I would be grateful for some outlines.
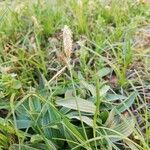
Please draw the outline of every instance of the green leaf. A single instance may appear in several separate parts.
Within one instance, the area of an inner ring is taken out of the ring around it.
[[[116,111],[116,109],[112,109],[110,112],[108,117],[105,123],[105,126],[109,127],[112,123],[114,119]]]
[[[113,101],[126,99],[127,97],[123,95],[113,94],[107,94],[105,98],[107,101]]]
[[[130,136],[134,130],[135,124],[134,119],[130,117],[126,118],[124,118],[124,120],[120,123],[116,122],[118,123],[116,124],[113,123],[106,128],[101,127],[100,130],[100,132],[106,135],[111,136],[113,136],[109,139],[113,142],[114,142],[118,141],[123,140]]]
[[[43,139],[41,135],[37,134],[36,135],[32,135],[30,140],[32,144],[33,143],[37,143],[43,141]]]
[[[17,128],[20,129],[25,129],[31,127],[31,120],[16,120]]]
[[[112,129],[116,132],[118,132],[116,133],[111,133],[113,134],[111,135],[116,135],[114,134],[118,135],[122,134],[124,136],[120,136],[123,138],[112,138],[111,140],[114,142],[119,140],[124,139],[127,137],[134,131],[135,123],[133,118],[129,117],[130,118],[126,119],[121,123],[117,125],[113,128]],[[116,134],[118,133],[119,133],[120,134]]]
[[[81,119],[80,119],[80,116],[72,116],[68,118],[75,119],[76,119],[81,121],[82,118],[82,120],[83,122],[88,125],[88,126],[93,127],[93,119],[90,118],[86,116],[82,116],[81,115]]]
[[[131,150],[139,150],[139,148],[134,144],[130,141],[125,139],[122,141],[127,144]]]
[[[108,91],[110,88],[110,86],[106,85],[104,85],[100,90],[100,96],[105,96]]]
[[[78,144],[86,142],[85,138],[83,137],[81,133],[77,130],[73,124],[69,122],[70,121],[66,118],[63,118],[63,122],[62,123],[64,128],[64,132],[66,139],[67,139],[74,142],[75,143],[69,142],[68,143],[70,147],[73,147],[78,145]],[[89,144],[84,145],[87,147],[85,148],[89,148]]]
[[[10,106],[9,101],[0,101],[0,109],[5,109],[9,110],[10,108]]]
[[[0,118],[0,129],[4,129],[3,130],[12,134],[16,133],[15,132],[15,129],[8,124],[8,122],[6,122],[6,120],[2,118]]]
[[[78,110],[78,109],[83,112],[86,112],[94,114],[96,109],[96,105],[95,107],[94,103],[91,102],[80,98],[78,96],[77,98],[73,97],[71,98],[69,98],[60,100],[56,100],[56,104],[59,106],[63,106],[74,110]]]
[[[47,143],[49,146],[49,148],[53,150],[57,150],[57,149],[52,141],[51,141],[47,139],[46,138]],[[61,147],[60,144],[59,146]],[[59,141],[59,143],[60,143],[60,142]]]
[[[7,136],[1,133],[0,134],[0,146],[4,146],[2,147],[7,148],[9,147],[9,140]]]
[[[73,96],[73,90],[72,89],[68,89],[65,93],[65,98],[69,98]]]
[[[83,87],[91,92],[92,96],[96,97],[96,89],[94,85],[90,84],[89,85],[86,81],[82,80],[81,79],[80,83]]]
[[[97,72],[97,75],[101,78],[107,75],[111,72],[111,69],[107,67],[106,67],[104,68],[103,68]]]
[[[39,119],[40,121],[39,125],[40,125],[42,129],[43,127],[43,132],[44,136],[51,140],[53,143],[61,147],[63,145],[63,141],[52,140],[54,139],[52,138],[63,138],[60,132],[61,128],[60,126],[58,129],[54,129],[51,125],[50,127],[49,124],[53,124],[53,126],[58,126],[58,122],[61,122],[61,118],[57,111],[52,107],[48,105],[47,104],[45,108],[44,106],[43,112],[41,112],[42,114]]]
[[[83,87],[84,85],[84,89],[85,88],[91,92],[92,96],[96,97],[96,87],[94,85],[90,84],[89,84],[83,80],[81,81],[80,82]],[[108,91],[110,88],[110,86],[106,85],[102,86],[102,88],[100,90],[100,96],[105,96]]]
[[[119,105],[116,107],[117,111],[120,113],[128,109],[133,103],[137,95],[137,93],[135,92],[133,93],[124,101]]]
[[[101,112],[99,116],[99,117],[102,121],[102,123],[105,123],[107,119],[109,114],[107,110],[105,110]]]
[[[10,145],[9,150],[21,150],[19,149],[24,150],[45,150],[42,148],[43,149],[39,148],[41,149],[33,147],[34,146],[30,145],[25,144],[27,145],[23,144],[12,144],[14,145]]]
[[[15,89],[20,89],[22,86],[21,82],[18,80],[14,80],[13,83],[12,87]]]

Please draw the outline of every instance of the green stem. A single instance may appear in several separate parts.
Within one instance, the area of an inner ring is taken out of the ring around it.
[[[96,77],[96,110],[94,115],[93,124],[93,135],[95,139],[96,137],[96,126],[97,128],[96,120],[97,122],[97,117],[99,114],[99,108],[101,101],[100,93],[99,88],[100,90],[99,83],[99,79],[100,78]],[[97,144],[95,140],[95,144],[96,150],[97,150]]]

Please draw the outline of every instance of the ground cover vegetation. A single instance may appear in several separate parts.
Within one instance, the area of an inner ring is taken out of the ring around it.
[[[150,6],[148,1],[126,0],[29,0],[21,1],[17,0],[11,1],[0,1],[0,149],[21,150],[71,150],[123,150],[150,150],[150,19]]]

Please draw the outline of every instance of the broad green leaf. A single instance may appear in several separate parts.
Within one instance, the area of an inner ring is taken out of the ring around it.
[[[30,96],[29,99],[29,108],[31,112],[36,112],[34,105],[34,101]]]
[[[117,111],[121,113],[122,112],[128,109],[133,103],[137,95],[137,93],[135,92],[133,93],[125,100],[119,105],[116,107]]]
[[[73,96],[73,90],[72,89],[68,89],[65,93],[65,98],[69,98]]]
[[[45,148],[45,144],[42,148],[40,146],[40,149],[39,148],[35,148],[35,146],[33,147],[32,145],[22,144],[12,144],[14,145],[10,145],[9,150],[41,150],[45,150],[46,146]],[[39,146],[37,145],[36,145],[37,147]]]
[[[57,100],[56,103],[58,106],[63,106],[74,110],[78,110],[79,108],[79,111],[90,113],[93,113],[94,114],[96,109],[96,105],[95,107],[94,103],[91,102],[80,98],[78,96],[77,98],[73,97],[71,98],[64,99],[60,100]]]
[[[70,140],[75,142],[76,143],[68,142],[68,144],[72,147],[79,145],[78,144],[86,142],[85,138],[83,137],[81,133],[77,130],[73,124],[69,122],[70,121],[66,118],[63,118],[63,122],[62,122],[64,129],[64,133],[66,137],[66,139]],[[89,148],[89,144],[84,145],[87,147],[85,148]]]
[[[93,127],[93,119],[90,118],[86,116],[81,116],[81,118],[80,120],[80,116],[73,116],[69,117],[72,119],[76,119],[81,121],[82,118],[82,121],[86,124],[91,127]]]
[[[94,85],[90,84],[89,84],[83,80],[81,81],[80,82],[83,87],[84,85],[84,89],[85,88],[91,92],[92,96],[96,97],[96,87]],[[102,88],[100,90],[100,96],[105,96],[108,91],[110,88],[110,86],[106,85],[102,86]]]
[[[80,83],[83,87],[91,92],[92,96],[96,97],[96,89],[94,85],[90,84],[89,85],[86,81],[82,80],[81,79]]]
[[[108,117],[109,113],[107,110],[102,111],[99,115],[100,120],[101,118],[103,125],[105,123]]]
[[[44,109],[48,109],[43,113],[42,114],[39,119],[40,121],[39,125],[40,125],[42,129],[43,126],[46,127],[46,128],[43,128],[43,132],[44,136],[51,140],[53,143],[61,147],[63,145],[63,141],[60,141],[54,140],[51,138],[62,138],[62,136],[60,132],[61,127],[60,127],[57,129],[55,129],[51,126],[50,126],[47,128],[46,126],[50,125],[48,124],[53,124],[53,126],[57,125],[58,122],[61,122],[61,118],[57,111],[55,111],[55,109],[47,105],[48,106]]]
[[[32,135],[30,140],[32,144],[33,143],[37,143],[43,141],[43,139],[41,135],[37,134],[36,135]]]
[[[113,142],[114,142],[126,139],[127,137],[131,135],[134,130],[135,124],[134,119],[130,117],[129,118],[125,118],[122,122],[117,124],[111,125],[107,128],[105,128],[101,127],[100,132],[109,136],[114,136],[109,139]]]
[[[110,112],[108,117],[105,123],[105,126],[109,127],[111,124],[113,122],[116,110],[114,109],[113,108]]]
[[[19,120],[23,120],[16,123],[20,127],[18,128],[22,128],[26,127],[21,123],[25,122],[25,120],[29,120],[29,122],[27,122],[26,123],[27,126],[29,123],[30,122],[34,122],[36,123],[32,123],[31,126],[31,127],[38,132],[35,133],[40,134],[41,132],[41,131],[37,129],[37,127],[42,129],[43,135],[49,139],[55,144],[60,146],[61,148],[61,144],[62,146],[64,142],[62,141],[53,140],[52,138],[63,138],[59,130],[61,129],[59,128],[55,129],[51,127],[52,126],[46,127],[50,124],[52,124],[57,126],[58,121],[61,122],[61,118],[59,114],[54,108],[47,104],[44,104],[42,107],[42,103],[39,98],[33,96],[31,97],[26,99],[22,104],[18,106],[16,112],[18,121]],[[42,128],[45,127],[47,128]]]
[[[110,88],[110,86],[106,85],[104,85],[100,90],[100,96],[105,96],[108,91]]]
[[[10,106],[9,101],[0,101],[0,109],[5,109],[9,110],[10,108]]]
[[[58,150],[57,149],[52,141],[51,141],[47,139],[46,140],[47,144],[49,145],[50,149],[54,150]],[[59,145],[61,148],[61,143],[59,141],[60,145]]]
[[[105,98],[107,102],[108,101],[113,101],[126,99],[127,97],[123,95],[113,94],[107,94]]]
[[[73,97],[73,92],[75,92],[71,89],[68,89],[65,94],[65,98],[68,98]],[[65,114],[70,111],[70,108],[63,107],[60,109],[60,113],[61,111],[64,115]]]
[[[41,107],[41,102],[39,98],[35,97],[29,97],[29,106],[30,110],[36,112],[34,111],[39,112],[40,112],[42,108]]]
[[[134,130],[135,125],[134,118],[133,120],[130,116],[128,119],[126,119],[121,123],[117,125],[113,128],[112,129],[116,132],[118,132],[116,133],[114,133],[112,134],[115,135],[116,134],[116,135],[122,134],[123,135],[122,139],[123,139],[126,137],[128,137]],[[114,142],[120,140],[122,140],[117,138],[115,138],[110,139]],[[120,133],[118,134],[117,133]]]
[[[63,107],[59,110],[59,111],[64,114],[66,114],[71,110],[69,108]]]
[[[25,129],[31,127],[31,122],[32,124],[31,120],[16,120],[17,128],[20,129]]]
[[[107,75],[111,72],[111,69],[107,67],[106,67],[104,68],[103,68],[97,72],[97,75],[101,78]]]
[[[134,144],[128,140],[124,139],[123,142],[127,144],[131,150],[139,150],[139,148]]]

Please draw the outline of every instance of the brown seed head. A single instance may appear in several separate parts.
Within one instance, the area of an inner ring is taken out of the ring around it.
[[[64,51],[67,58],[70,58],[71,57],[72,49],[72,33],[69,27],[65,25],[63,29],[63,37]]]

